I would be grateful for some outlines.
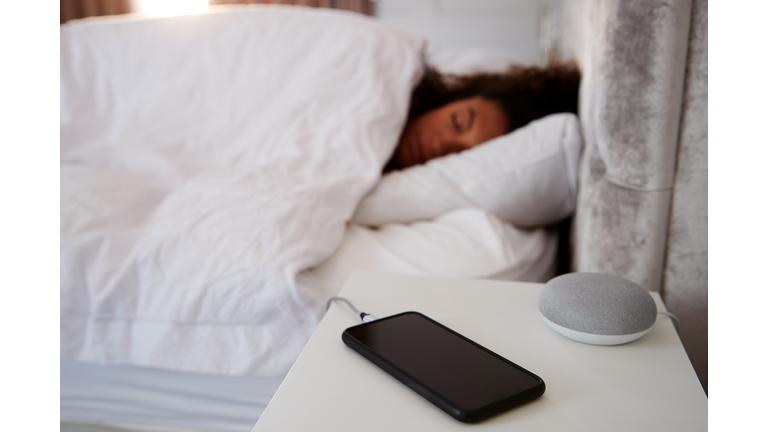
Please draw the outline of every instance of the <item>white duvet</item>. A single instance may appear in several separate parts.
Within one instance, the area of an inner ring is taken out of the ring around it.
[[[349,270],[360,269],[485,277],[502,274],[518,264],[540,278],[549,268],[531,269],[530,260],[542,257],[551,264],[552,238],[542,231],[519,231],[479,209],[461,209],[424,224],[390,225],[378,230],[347,224],[361,198],[376,184],[381,168],[394,148],[406,116],[411,90],[421,75],[424,41],[355,14],[288,7],[251,7],[201,15],[156,19],[93,20],[61,27],[61,353],[78,361],[130,364],[211,373],[281,376],[288,371],[322,316],[325,299],[339,290]]]

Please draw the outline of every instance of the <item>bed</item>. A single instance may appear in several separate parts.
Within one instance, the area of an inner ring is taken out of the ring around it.
[[[61,26],[61,419],[66,422],[208,430],[249,430],[321,319],[327,299],[337,293],[352,270],[544,281],[555,274],[558,237],[552,225],[570,216],[576,205],[576,177],[582,142],[578,119],[571,114],[552,115],[477,148],[382,176],[382,168],[393,151],[406,117],[411,92],[424,70],[424,40],[353,13],[297,7],[253,6],[217,8],[206,14],[164,18],[129,17],[84,20]]]
[[[597,101],[616,79],[599,75],[600,48],[605,35],[584,33],[578,58],[585,74],[579,119],[569,115],[553,115],[479,147],[398,172],[380,175],[406,119],[410,92],[424,70],[424,40],[352,13],[296,7],[242,6],[213,9],[209,14],[166,18],[129,17],[76,20],[61,27],[61,416],[63,424],[102,424],[134,430],[223,431],[250,430],[324,313],[324,302],[338,291],[350,272],[357,270],[546,282],[561,269],[600,271],[625,276],[653,290],[658,267],[644,264],[658,251],[642,249],[633,256],[609,254],[622,248],[599,236],[608,231],[619,244],[622,237],[600,226],[613,205],[637,198],[595,191],[602,148],[613,145],[600,134],[604,115]],[[586,6],[574,17],[604,29],[626,4]],[[662,24],[690,18],[691,9],[680,8],[660,17]],[[571,256],[563,262],[563,239]],[[645,236],[629,229],[635,243]]]

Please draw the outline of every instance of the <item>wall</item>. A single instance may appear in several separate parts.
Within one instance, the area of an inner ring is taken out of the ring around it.
[[[375,15],[383,21],[396,27],[425,36],[429,39],[428,55],[433,56],[447,55],[458,50],[481,48],[499,51],[514,61],[524,63],[539,63],[542,59],[540,44],[540,18],[542,1],[538,0],[377,0]]]

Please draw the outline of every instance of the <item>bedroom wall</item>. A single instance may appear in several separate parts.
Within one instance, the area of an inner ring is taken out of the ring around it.
[[[451,51],[479,48],[498,51],[513,61],[524,63],[536,63],[541,61],[542,57],[540,46],[540,16],[544,0],[377,0],[376,5],[375,16],[387,23],[405,30],[425,36],[429,39],[428,56],[448,55]]]

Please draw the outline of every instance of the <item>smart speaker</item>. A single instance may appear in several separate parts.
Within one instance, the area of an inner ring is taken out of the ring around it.
[[[596,273],[571,273],[556,277],[547,282],[540,293],[538,305],[543,319],[552,329],[566,337],[580,342],[597,345],[617,345],[634,341],[649,332],[657,317],[656,305],[649,292],[637,284],[626,279],[612,275]]]

